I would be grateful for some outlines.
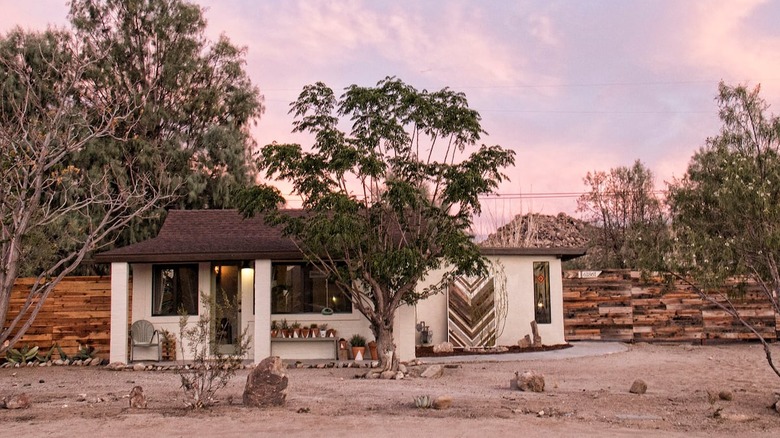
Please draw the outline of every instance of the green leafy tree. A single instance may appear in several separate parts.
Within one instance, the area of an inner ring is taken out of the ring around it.
[[[83,151],[88,143],[100,138],[112,137],[120,143],[126,132],[121,129],[134,109],[94,91],[95,84],[86,73],[98,60],[92,57],[65,31],[51,30],[40,33],[31,33],[16,29],[0,38],[0,218],[0,354],[11,347],[29,328],[47,297],[63,277],[74,271],[88,253],[110,242],[110,237],[134,219],[142,217],[155,207],[164,204],[170,194],[157,188],[148,177],[162,173],[162,165],[149,162],[149,173],[139,174],[121,169],[111,164],[88,172],[72,164],[73,157]],[[9,316],[10,297],[17,278],[27,264],[36,265],[37,276],[18,312]],[[135,157],[123,155],[129,164]]]
[[[759,285],[776,313],[780,315],[780,303],[777,295],[780,290],[780,271],[777,264],[780,259],[780,118],[767,113],[768,105],[759,95],[760,87],[730,86],[720,83],[718,100],[722,125],[720,134],[707,140],[706,145],[695,154],[684,177],[670,185],[669,198],[676,244],[667,261],[681,279],[691,278],[696,284],[701,295],[723,308],[755,334],[764,344],[767,359],[774,372],[780,376],[766,341],[757,330],[742,317],[726,295],[705,293],[725,287],[727,279],[735,277],[751,278]]]
[[[400,305],[414,303],[440,291],[447,285],[451,274],[477,274],[486,272],[486,263],[468,232],[472,224],[472,215],[480,211],[479,196],[493,191],[506,178],[501,169],[514,163],[514,152],[495,146],[476,146],[483,132],[478,112],[469,108],[464,95],[445,88],[437,92],[419,91],[396,78],[386,78],[373,87],[350,86],[339,99],[329,87],[321,83],[306,86],[290,110],[295,115],[294,132],[310,133],[315,139],[309,153],[296,144],[272,144],[264,147],[259,165],[269,178],[287,181],[303,202],[303,214],[277,208],[285,202],[279,190],[273,186],[262,185],[247,191],[242,198],[241,209],[246,214],[264,212],[267,220],[279,225],[297,244],[304,256],[327,275],[369,321],[376,340],[382,369],[397,368],[392,322]],[[418,290],[417,284],[438,267],[449,273],[425,290]],[[339,126],[343,118],[351,121],[351,130],[343,132]]]
[[[70,4],[70,20],[77,36],[100,62],[91,66],[88,74],[99,86],[95,91],[137,109],[127,121],[128,142],[105,138],[90,142],[74,161],[78,167],[88,169],[100,169],[107,164],[124,164],[128,172],[144,173],[161,160],[166,163],[166,177],[155,181],[160,186],[179,186],[177,208],[225,208],[233,206],[233,195],[236,190],[252,184],[257,173],[252,152],[255,145],[248,130],[263,111],[262,98],[245,71],[245,50],[235,46],[223,35],[215,42],[209,42],[204,35],[206,24],[201,7],[183,0],[72,0]],[[118,244],[132,243],[154,236],[163,212],[159,209],[157,221],[136,221],[121,234]],[[136,157],[131,166],[117,161],[127,155]]]
[[[584,219],[594,225],[593,231],[594,235],[588,253],[589,263],[596,268],[643,268],[656,269],[660,266],[663,250],[668,244],[668,229],[661,202],[655,194],[653,173],[638,160],[630,167],[623,166],[611,169],[608,173],[603,171],[588,172],[583,181],[589,190],[578,199],[578,210],[584,214]]]

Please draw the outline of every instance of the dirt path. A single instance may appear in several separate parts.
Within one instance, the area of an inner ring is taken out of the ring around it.
[[[630,347],[628,352],[604,356],[541,361],[466,363],[447,369],[440,379],[409,378],[401,381],[355,380],[356,369],[289,369],[290,384],[287,406],[261,411],[239,405],[247,371],[242,371],[220,395],[220,405],[206,411],[194,412],[183,409],[177,375],[166,372],[138,372],[70,367],[0,369],[0,396],[26,391],[35,405],[27,410],[0,410],[0,421],[6,434],[31,434],[35,436],[193,436],[357,436],[516,436],[587,435],[610,436],[780,436],[780,415],[768,408],[780,388],[780,379],[770,372],[759,345],[690,346],[638,344]],[[509,380],[515,371],[534,370],[545,374],[546,392],[537,394],[509,390]],[[413,407],[412,397],[423,394],[452,396],[454,405],[449,410],[420,410]],[[133,386],[142,385],[149,401],[148,410],[130,410],[126,396]],[[643,395],[629,394],[628,389],[637,377],[647,381],[649,391]],[[709,402],[707,390],[732,392],[734,400]],[[773,346],[775,354],[780,358],[780,346]],[[79,394],[86,394],[86,401],[79,401]],[[712,416],[720,408],[720,419]]]

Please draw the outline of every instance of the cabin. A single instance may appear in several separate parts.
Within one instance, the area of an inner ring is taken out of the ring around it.
[[[155,238],[97,254],[94,260],[111,265],[111,323],[110,362],[128,363],[130,355],[128,338],[132,322],[147,320],[158,330],[165,330],[178,336],[180,311],[190,315],[190,324],[194,324],[199,314],[216,309],[212,314],[220,340],[218,348],[229,350],[243,329],[252,337],[248,359],[257,362],[270,355],[277,355],[285,359],[339,359],[339,339],[349,339],[354,333],[372,339],[368,321],[316,268],[305,261],[293,241],[281,235],[280,230],[265,223],[261,217],[245,218],[237,210],[171,210]],[[493,267],[489,278],[457,278],[444,293],[398,310],[394,326],[394,336],[400,360],[415,358],[415,346],[449,341],[457,347],[476,347],[492,345],[513,345],[531,332],[531,321],[536,321],[543,343],[549,345],[564,343],[561,261],[585,254],[580,248],[481,248]],[[135,351],[134,360],[155,360],[158,354],[152,348]],[[307,327],[306,334],[290,331],[285,337],[281,328]],[[434,281],[443,272],[432,272],[426,281]],[[191,353],[185,348],[183,359],[191,358]],[[235,306],[221,306],[214,303],[235,303]]]

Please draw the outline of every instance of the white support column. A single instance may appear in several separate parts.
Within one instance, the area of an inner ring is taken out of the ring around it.
[[[255,260],[255,305],[254,346],[253,350],[254,358],[254,362],[258,363],[267,357],[271,355],[271,340],[270,335],[271,313],[271,291],[272,277],[271,260]]]
[[[416,358],[415,349],[415,320],[414,307],[406,305],[402,305],[396,311],[393,326],[394,338],[397,348],[396,350],[400,361],[407,361]]]
[[[111,321],[110,344],[110,362],[128,363],[128,326],[129,308],[128,304],[129,300],[129,263],[111,263]]]

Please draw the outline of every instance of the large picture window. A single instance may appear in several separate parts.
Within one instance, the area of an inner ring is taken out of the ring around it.
[[[547,324],[551,323],[551,303],[550,290],[549,267],[549,262],[533,262],[534,288],[534,297],[535,319],[538,324]]]
[[[174,316],[179,314],[179,309],[184,309],[188,315],[198,315],[198,264],[190,265],[155,265],[153,269],[152,316]]]
[[[330,284],[326,276],[310,265],[304,264],[273,264],[272,269],[272,313],[339,313],[352,313],[352,307],[351,302],[345,298],[338,288]]]

